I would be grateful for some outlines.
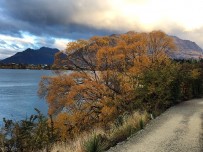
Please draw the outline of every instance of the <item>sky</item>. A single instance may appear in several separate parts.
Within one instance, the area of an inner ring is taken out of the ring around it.
[[[114,34],[125,33],[129,31],[144,32],[149,32],[155,30],[161,30],[168,34],[177,36],[183,39],[187,39],[196,42],[199,46],[203,48],[203,0],[0,0],[0,59],[2,59],[29,48],[37,49],[43,46],[64,50],[68,42],[80,39],[87,39],[95,35],[101,36]]]

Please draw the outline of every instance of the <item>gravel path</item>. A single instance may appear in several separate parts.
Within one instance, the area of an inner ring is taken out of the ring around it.
[[[108,152],[203,152],[203,99],[197,99],[193,100],[187,101],[169,109],[164,113],[160,116],[153,120],[148,124],[144,130],[142,130],[128,139],[128,140],[118,144],[116,147],[112,147]]]

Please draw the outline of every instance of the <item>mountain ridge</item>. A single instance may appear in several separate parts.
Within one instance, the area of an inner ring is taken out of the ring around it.
[[[185,40],[181,39],[176,36],[169,36],[173,39],[176,46],[176,49],[172,52],[168,53],[169,57],[176,60],[188,60],[193,59],[197,60],[199,59],[203,59],[203,49],[199,47],[196,43],[189,40]],[[88,52],[80,50],[76,50],[76,51],[68,55],[68,61],[65,62],[63,61],[60,64],[67,67],[67,68],[74,69],[75,66],[85,69],[88,67],[88,64],[81,59],[88,55],[91,56],[92,62],[96,64],[96,50],[88,53]],[[113,34],[108,37],[112,37],[119,38],[120,35],[118,34]],[[129,32],[125,34],[134,34],[131,32]],[[63,60],[62,58],[60,59]],[[67,64],[64,64],[65,63]]]
[[[59,50],[55,48],[42,47],[36,50],[34,49],[29,48],[24,51],[20,52],[18,52],[14,55],[5,59],[1,60],[0,62],[6,64],[12,63],[19,64],[35,64],[33,65],[42,64],[46,64],[50,65],[53,64],[54,60],[54,56]]]
[[[175,53],[173,53],[171,57],[177,59],[196,59],[203,58],[203,49],[194,42],[190,40],[185,40],[178,38],[180,37],[175,36],[171,36],[174,40],[175,46],[176,44],[177,49]]]
[[[56,48],[42,47],[39,49],[33,49],[29,48],[22,52],[18,52],[14,55],[5,59],[1,60],[0,59],[0,63],[4,63],[6,64],[10,63],[23,64],[35,64],[33,65],[42,64],[46,64],[50,65],[54,63],[54,55],[60,51]],[[203,49],[194,42],[190,40],[183,40],[176,36],[169,36],[172,37],[174,40],[174,42],[177,47],[177,50],[171,54],[170,55],[171,58],[176,59],[198,59],[203,58]],[[75,56],[79,56],[84,52],[73,52],[71,56],[72,56],[73,60],[78,57]],[[109,36],[120,36],[117,34],[113,34]]]

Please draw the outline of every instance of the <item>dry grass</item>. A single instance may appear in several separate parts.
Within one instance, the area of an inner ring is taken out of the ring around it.
[[[81,144],[81,141],[79,140],[77,141],[75,141],[70,144],[71,143],[60,143],[54,144],[52,149],[51,152],[83,152]]]
[[[58,143],[54,144],[52,149],[51,152],[84,152],[84,143],[89,140],[89,139],[93,137],[92,136],[101,134],[102,136],[104,133],[105,132],[101,129],[96,129],[92,130],[92,132],[88,132],[84,133],[74,141],[73,141],[70,143]]]
[[[144,126],[145,125],[149,119],[149,115],[145,112],[146,113],[143,113],[136,112],[131,115],[126,117],[123,117],[123,121],[122,125],[116,127],[113,123],[110,130],[111,131],[105,132],[101,129],[95,129],[91,132],[85,133],[79,137],[74,141],[70,143],[60,143],[54,144],[52,149],[51,152],[84,152],[84,143],[85,143],[90,140],[93,136],[97,135],[101,135],[105,137],[107,141],[106,140],[107,143],[106,148],[109,148],[110,146],[114,146],[115,144],[124,140],[130,136],[134,133],[141,129],[140,122],[141,120]]]
[[[142,114],[138,112],[136,112],[134,113],[130,116],[128,116],[128,117],[124,119],[124,123],[121,126],[117,128],[112,128],[112,130],[108,136],[109,136],[110,141],[111,141],[115,144],[122,141],[126,139],[133,134],[139,130],[143,128],[140,127],[140,121],[142,120],[144,126],[148,120],[148,116],[147,113],[144,113]]]

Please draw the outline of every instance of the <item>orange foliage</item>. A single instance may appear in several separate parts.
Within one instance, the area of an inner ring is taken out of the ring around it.
[[[88,71],[82,70],[73,73],[69,75],[61,75],[54,77],[44,77],[40,84],[41,88],[39,92],[40,94],[45,96],[49,105],[49,114],[58,114],[56,121],[57,126],[62,129],[61,134],[64,135],[76,134],[85,130],[89,130],[93,126],[99,125],[104,127],[108,125],[108,123],[114,121],[117,116],[124,113],[127,110],[132,109],[132,105],[136,105],[135,100],[137,98],[136,89],[141,86],[139,78],[145,70],[150,69],[155,64],[158,66],[168,64],[170,61],[166,54],[174,49],[173,40],[164,33],[159,31],[155,31],[148,34],[144,33],[130,33],[117,36],[103,37],[92,37],[90,40],[71,42],[67,45],[66,53],[71,53],[79,50],[83,51],[83,55],[80,60],[91,65]],[[95,52],[95,57],[90,56],[91,52]],[[65,110],[66,114],[59,112]],[[65,129],[63,124],[67,124]],[[153,90],[152,85],[150,90]]]

